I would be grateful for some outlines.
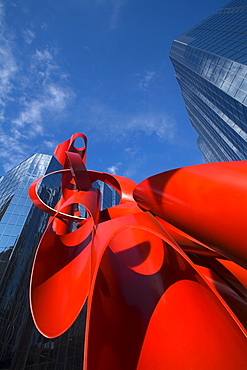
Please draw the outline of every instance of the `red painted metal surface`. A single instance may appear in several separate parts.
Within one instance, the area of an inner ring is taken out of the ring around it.
[[[55,153],[64,170],[59,171],[62,175],[62,196],[55,208],[51,209],[40,199],[36,191],[39,180],[35,181],[30,188],[30,196],[34,204],[51,215],[48,225],[37,250],[32,273],[30,296],[32,314],[37,327],[43,335],[51,338],[60,335],[68,329],[77,317],[87,298],[88,301],[84,361],[84,369],[90,370],[221,369],[243,369],[247,367],[247,347],[246,334],[247,320],[246,285],[247,244],[245,234],[247,206],[247,162],[214,163],[183,168],[158,174],[137,185],[132,181],[123,177],[86,170],[86,138],[83,134],[74,134],[71,138],[58,146]],[[119,205],[100,211],[100,192],[91,185],[96,179],[111,185],[120,195]],[[88,215],[86,219],[80,218],[77,204],[85,206]],[[81,137],[85,144],[81,149],[73,146],[77,137]],[[77,229],[72,229],[73,223],[77,223]]]

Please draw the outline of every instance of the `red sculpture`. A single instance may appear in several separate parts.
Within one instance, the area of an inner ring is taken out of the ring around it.
[[[31,309],[36,326],[42,334],[50,338],[60,335],[68,329],[77,317],[87,298],[88,300],[84,364],[84,369],[91,370],[215,369],[247,369],[246,313],[247,257],[247,244],[245,232],[247,216],[247,161],[204,164],[165,172],[148,178],[138,185],[124,177],[85,170],[87,138],[81,134],[74,134],[71,139],[59,145],[54,152],[62,166],[62,197],[54,209],[49,208],[38,196],[36,189],[40,179],[30,186],[30,196],[34,204],[51,215],[46,231],[42,238],[36,254],[31,281]],[[121,198],[119,205],[99,211],[100,191],[91,186],[96,179],[111,185],[119,194]],[[78,203],[85,207],[89,216],[85,219],[80,218]],[[84,148],[76,148],[73,143],[78,136],[86,142]],[[73,231],[72,224],[77,223],[77,228]]]

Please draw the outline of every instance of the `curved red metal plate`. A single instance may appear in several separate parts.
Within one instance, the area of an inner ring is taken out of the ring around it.
[[[176,170],[169,171],[150,177],[139,184],[134,191],[134,197],[139,205],[164,219],[166,221],[225,256],[246,267],[247,265],[247,243],[244,232],[247,216],[247,161],[236,162],[212,163],[181,168]]]
[[[197,268],[165,233],[150,215],[144,213],[135,215],[135,219],[125,216],[126,228],[118,231],[112,239],[107,242],[108,247],[103,248],[104,253],[96,269],[97,273],[93,281],[94,286],[89,295],[86,340],[86,356],[84,365],[86,369],[131,369],[190,368],[197,369],[199,364],[201,369],[207,369],[209,363],[213,369],[221,364],[228,370],[234,363],[234,355],[239,354],[239,365],[244,366],[247,360],[245,353],[247,346],[246,337],[243,330],[236,317],[213,286],[209,286],[207,281]],[[231,336],[239,343],[239,347],[232,349],[226,356],[223,350],[225,347],[230,348]],[[222,337],[222,322],[229,334],[222,338],[220,344],[216,346],[217,341]],[[201,344],[195,349],[197,341]],[[151,252],[157,248],[157,254]],[[205,359],[205,366],[201,363]],[[107,228],[102,225],[101,229]]]
[[[37,191],[38,179],[30,188],[30,196],[35,205],[52,215],[37,251],[32,273],[30,296],[32,313],[38,329],[47,337],[55,337],[67,330],[77,317],[87,298],[88,302],[84,363],[84,368],[88,370],[105,370],[202,369],[230,369],[247,367],[246,314],[246,271],[244,267],[247,261],[247,247],[244,233],[247,204],[247,162],[214,163],[178,169],[150,177],[138,185],[126,178],[87,170],[85,166],[87,140],[83,134],[74,134],[71,138],[58,146],[56,152],[57,158],[66,169],[58,172],[62,173],[62,197],[54,209],[50,208],[39,198]],[[91,187],[95,180],[101,180],[114,188],[120,194],[120,205],[99,212],[100,195],[98,190]],[[79,214],[77,204],[83,205],[90,217],[83,219]],[[74,144],[77,137],[82,137],[86,146],[77,149]],[[73,232],[72,221],[78,224]]]

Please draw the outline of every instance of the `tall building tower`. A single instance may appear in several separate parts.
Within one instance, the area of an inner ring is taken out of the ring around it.
[[[103,181],[95,181],[97,182],[93,183],[93,187],[97,188],[100,190],[102,197],[101,195],[101,200],[100,209],[103,210],[110,207],[118,204],[120,200],[120,196],[119,195],[112,187],[107,184],[102,182]]]
[[[31,183],[36,179],[56,170],[60,170],[61,166],[55,158],[49,155],[37,153],[12,169],[0,178],[0,369],[19,370],[27,369],[32,370],[54,369],[81,370],[84,342],[86,306],[82,311],[77,319],[70,329],[62,335],[54,339],[45,338],[38,332],[34,325],[29,306],[29,285],[32,266],[36,249],[50,216],[34,206],[28,196],[28,190]],[[39,195],[44,202],[52,207],[56,204],[60,196],[61,175],[51,175],[41,181],[39,188]],[[101,182],[95,182],[94,186],[100,189],[102,196],[101,209],[116,205],[119,201],[119,195],[109,186]]]
[[[207,162],[237,160],[247,160],[247,0],[233,0],[219,10],[218,14],[209,17],[182,35],[174,40],[170,53],[171,59],[191,123],[199,135],[197,143]]]

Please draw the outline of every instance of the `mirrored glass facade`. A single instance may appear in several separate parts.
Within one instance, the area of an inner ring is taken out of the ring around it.
[[[29,307],[29,284],[32,264],[37,246],[46,226],[49,216],[34,206],[28,196],[28,188],[34,180],[48,173],[61,169],[60,165],[55,158],[49,155],[36,153],[0,178],[0,369],[23,370],[21,369],[44,370],[52,369],[77,370],[82,370],[82,362],[86,313],[86,305],[70,329],[58,338],[50,339],[43,337],[34,326]],[[44,202],[53,207],[60,197],[60,191],[61,175],[52,175],[45,178],[39,185],[39,195]],[[119,196],[110,186],[98,181],[93,185],[100,190],[102,195],[101,204],[101,210],[119,203]]]
[[[191,123],[199,135],[197,143],[207,162],[237,160],[247,160],[247,0],[233,0],[219,10],[218,14],[212,15],[179,37],[175,39],[171,47],[170,56]]]
[[[28,188],[33,181],[47,173],[60,169],[60,165],[54,157],[37,153],[8,172],[0,181],[0,369],[81,369],[84,335],[85,309],[70,330],[60,337],[50,340],[39,334],[34,325],[31,317],[29,305],[29,284],[32,264],[37,246],[41,236],[45,229],[48,219],[48,215],[33,206],[28,196]],[[53,175],[43,180],[39,187],[39,194],[44,201],[51,206],[55,206],[60,196],[60,175]]]
[[[93,183],[93,187],[97,188],[100,190],[101,194],[101,200],[100,209],[103,210],[110,207],[118,204],[120,200],[120,198],[118,194],[112,187],[107,184],[102,182],[103,181],[95,181],[97,182]]]

